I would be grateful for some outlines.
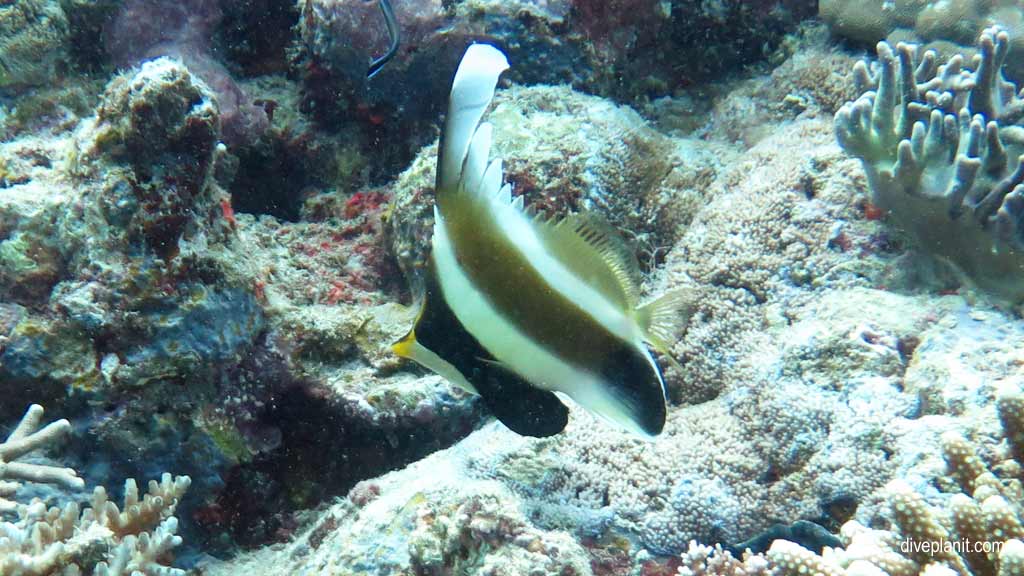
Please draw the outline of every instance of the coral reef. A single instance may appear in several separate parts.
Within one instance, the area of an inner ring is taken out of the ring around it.
[[[617,549],[627,556],[626,565],[646,564],[642,551],[677,553],[694,537],[737,543],[767,527],[766,519],[825,518],[835,529],[854,514],[866,521],[882,514],[883,502],[874,496],[891,477],[919,477],[937,469],[932,458],[939,450],[934,430],[952,429],[954,420],[946,417],[917,418],[914,395],[903,394],[898,386],[904,372],[913,372],[900,357],[898,342],[917,334],[926,345],[949,330],[946,320],[929,320],[930,315],[956,314],[956,310],[911,305],[904,297],[865,290],[838,293],[799,312],[801,319],[771,336],[770,341],[787,343],[774,359],[757,352],[765,374],[790,373],[792,380],[758,381],[756,392],[741,380],[716,402],[672,410],[664,435],[651,444],[610,432],[585,414],[577,414],[563,436],[542,441],[520,438],[493,423],[453,447],[383,478],[364,482],[350,492],[350,501],[321,514],[285,549],[259,551],[213,570],[215,574],[264,567],[270,572],[321,570],[337,573],[370,573],[378,565],[361,561],[374,549],[378,560],[395,573],[412,573],[420,550],[450,550],[450,531],[413,531],[417,518],[451,518],[451,512],[435,513],[440,509],[477,508],[473,495],[479,490],[500,494],[505,513],[526,516],[525,530],[569,534],[585,545],[593,566]],[[504,547],[474,532],[459,545],[474,551],[481,541]],[[522,565],[494,558],[496,569],[515,573]],[[968,367],[950,366],[958,373],[970,374]],[[458,564],[471,574],[478,565]],[[918,318],[901,317],[910,308]],[[944,352],[935,361],[950,362]],[[975,328],[964,326],[966,338]],[[915,363],[930,364],[923,355]],[[383,549],[380,534],[388,535]],[[744,510],[762,511],[754,517]]]
[[[52,300],[76,329],[109,342],[109,350],[96,364],[103,364],[102,383],[116,387],[123,382],[138,383],[173,375],[192,376],[196,371],[233,361],[249,347],[262,328],[263,315],[249,286],[232,285],[203,275],[209,274],[209,245],[227,241],[233,230],[224,210],[231,204],[214,179],[224,149],[218,146],[220,121],[210,93],[180,63],[164,58],[147,62],[137,71],[115,78],[107,88],[93,118],[83,122],[76,133],[75,146],[67,167],[77,188],[78,208],[62,217],[57,226],[68,274],[52,293]]]
[[[308,0],[303,3],[299,26],[302,43],[298,56],[308,68],[307,84],[326,81],[347,87],[346,93],[393,106],[410,99],[389,86],[397,78],[418,70],[415,80],[435,95],[446,91],[447,78],[435,76],[432,69],[453,67],[466,40],[490,40],[506,49],[512,62],[532,61],[534,66],[513,68],[513,79],[528,83],[568,83],[605,95],[631,100],[654,94],[664,95],[674,87],[713,77],[723,71],[765,59],[797,23],[813,14],[808,3],[788,0],[756,3],[634,0],[599,2],[588,0],[466,0],[458,2],[396,0],[392,1],[405,48],[382,73],[379,91],[362,78],[372,57],[383,53],[388,41],[376,5],[355,0]],[[669,66],[659,53],[677,53],[692,64],[684,68]]]
[[[910,278],[916,272],[866,200],[857,161],[843,156],[825,116],[809,110],[762,139],[726,169],[714,171],[680,230],[662,269],[650,279],[653,292],[684,286],[695,291],[702,306],[675,348],[684,361],[682,372],[667,371],[674,400],[688,405],[672,408],[664,435],[650,445],[619,436],[583,414],[576,414],[563,436],[542,441],[520,439],[495,425],[486,426],[451,448],[378,481],[359,484],[346,504],[319,515],[285,548],[257,552],[211,570],[320,570],[359,574],[376,568],[361,561],[370,545],[359,537],[371,526],[387,526],[388,546],[373,548],[394,573],[413,573],[417,550],[451,550],[449,532],[412,531],[417,510],[434,519],[429,501],[462,501],[454,491],[499,490],[509,508],[526,519],[529,530],[571,534],[589,558],[592,574],[671,573],[676,569],[656,555],[680,553],[694,537],[725,545],[743,542],[777,522],[811,519],[834,530],[853,517],[868,523],[885,515],[881,489],[892,478],[908,478],[918,490],[936,467],[940,448],[934,432],[948,430],[986,402],[984,390],[993,383],[1012,379],[1020,354],[1013,348],[1021,328],[1001,312],[972,310],[959,295],[912,294]],[[430,166],[418,160],[402,179],[414,193],[398,190],[393,220],[412,205],[401,199],[430,194]],[[420,482],[429,470],[455,468],[460,482],[420,500],[401,490]],[[495,561],[492,571],[523,572],[518,563]],[[473,559],[480,537],[461,542]],[[540,99],[541,88],[507,91]],[[517,109],[501,100],[491,116],[501,123],[501,108]],[[473,573],[479,564],[458,564],[464,573]],[[556,119],[546,115],[544,127],[558,128]],[[962,387],[953,386],[953,376],[965,379]],[[561,88],[559,100],[574,102]]]
[[[222,117],[207,86],[179,61],[161,57],[114,77],[99,95],[93,114],[0,145],[9,181],[0,191],[0,389],[14,402],[37,398],[62,405],[84,423],[75,440],[87,479],[99,482],[108,475],[152,477],[171,467],[193,477],[193,503],[182,516],[182,532],[193,535],[197,522],[223,542],[261,543],[286,533],[291,511],[345,491],[361,478],[378,475],[446,445],[469,432],[481,417],[470,399],[450,392],[440,381],[399,374],[387,347],[408,320],[405,309],[394,304],[400,280],[380,239],[389,193],[385,188],[363,189],[349,195],[323,193],[297,202],[301,224],[237,213],[224,188],[231,179],[234,160],[219,142]],[[289,425],[301,413],[320,415],[309,427]],[[323,444],[346,446],[350,458],[318,449]],[[139,455],[129,461],[115,456],[125,452]]]
[[[985,28],[996,26],[1006,29],[1015,43],[1013,55],[1007,63],[1009,74],[1018,82],[1024,80],[1024,66],[1020,65],[1024,36],[1024,19],[1019,6],[1009,3],[974,0],[922,0],[905,2],[830,0],[823,0],[818,4],[819,15],[835,35],[869,47],[882,40],[895,44],[901,41],[923,44],[925,48],[934,50],[948,58],[972,44]]]
[[[389,177],[405,169],[421,147],[434,139],[433,121],[443,112],[450,74],[468,41],[485,41],[503,48],[513,65],[509,78],[521,84],[568,84],[583,91],[632,103],[665,95],[772,56],[801,20],[811,16],[812,7],[806,2],[784,0],[757,3],[638,0],[595,1],[587,0],[464,0],[459,2],[407,0],[392,0],[402,36],[402,50],[370,81],[365,76],[369,61],[387,48],[385,29],[376,4],[355,0],[303,0],[298,28],[299,40],[293,54],[293,68],[301,77],[304,108],[327,130],[355,134],[375,148],[374,162]],[[673,54],[688,65],[676,66],[664,54]]]
[[[265,109],[256,105],[231,76],[225,66],[214,57],[211,39],[223,15],[220,2],[201,0],[127,0],[105,27],[102,38],[116,65],[129,67],[157,57],[170,57],[181,61],[191,73],[199,77],[213,92],[223,128],[221,137],[230,145],[247,144],[258,138],[267,129],[268,119]]]
[[[996,28],[986,30],[979,39],[981,55],[970,70],[959,56],[936,68],[935,54],[927,51],[918,61],[914,45],[899,44],[895,50],[885,42],[878,45],[879,67],[874,73],[862,62],[854,68],[854,77],[865,92],[858,100],[843,107],[835,116],[836,135],[843,149],[862,161],[872,193],[872,201],[900,229],[908,233],[925,250],[958,265],[978,285],[1013,303],[1024,299],[1024,142],[1021,138],[1023,101],[1017,96],[1016,87],[1004,80],[1001,71],[1009,52],[1009,36]]]
[[[643,264],[651,267],[657,264],[702,204],[708,187],[731,157],[732,149],[695,140],[668,138],[650,128],[633,110],[562,87],[515,87],[499,94],[488,120],[495,124],[495,155],[503,159],[506,177],[513,187],[513,195],[523,196],[526,205],[551,218],[584,209],[609,221],[634,246]],[[419,270],[425,262],[433,223],[433,193],[436,148],[424,148],[410,168],[398,177],[387,226],[388,240],[400,267],[415,287]]]
[[[774,0],[765,2],[673,0],[669,2],[638,0],[622,0],[607,2],[588,0],[574,0],[572,4],[577,18],[573,23],[602,51],[601,65],[613,71],[600,93],[634,101],[663,94],[672,89],[705,82],[746,66],[757,64],[777,55],[776,51],[783,46],[786,37],[800,22],[813,14],[813,5],[799,0]],[[661,55],[667,53],[679,54],[688,65],[666,70]],[[616,76],[631,79],[630,84],[616,86]]]
[[[1006,441],[995,446],[991,465],[984,462],[973,445],[957,432],[946,432],[941,441],[948,476],[943,480],[962,491],[947,498],[941,511],[930,506],[922,495],[902,479],[890,482],[884,490],[888,505],[887,516],[893,525],[892,530],[871,529],[855,521],[848,522],[841,530],[843,548],[827,548],[819,555],[787,540],[776,540],[766,554],[746,554],[742,561],[726,551],[691,542],[678,572],[680,576],[726,576],[770,574],[781,576],[795,576],[811,573],[832,576],[883,574],[903,576],[951,575],[970,576],[1007,576],[1018,574],[1024,565],[1024,497],[1022,469],[1024,464],[1014,450],[1014,439],[1024,418],[1024,412],[1012,411],[1020,405],[1022,392],[1011,388],[1003,391],[995,402]]]
[[[757,76],[739,81],[723,82],[720,93],[705,86],[695,90],[699,94],[689,99],[700,106],[686,106],[687,99],[676,97],[656,100],[644,109],[645,115],[651,115],[662,128],[679,129],[684,133],[695,133],[711,139],[725,139],[751,147],[771,133],[780,123],[799,118],[831,117],[846,102],[860,95],[849,81],[849,70],[856,61],[854,57],[837,49],[829,41],[827,31],[821,24],[803,24],[788,46],[793,53],[766,76]],[[687,130],[685,125],[677,128],[672,122],[678,121],[672,112],[681,105],[690,108],[695,126]]]
[[[947,265],[916,257],[893,207],[882,202],[875,184],[915,188],[934,207],[936,229],[977,246],[969,262],[1011,253],[1021,145],[1020,97],[998,76],[1014,49],[1000,32],[983,37],[979,59],[918,65],[908,48],[883,49],[881,67],[857,66],[857,84],[845,81],[854,57],[828,44],[824,28],[806,25],[788,37],[811,2],[525,0],[395,1],[406,48],[369,83],[365,64],[384,48],[377,5],[355,0],[251,1],[61,0],[65,20],[34,15],[4,40],[26,42],[33,59],[0,50],[5,73],[0,132],[0,419],[40,400],[76,421],[43,427],[36,407],[0,449],[0,561],[75,563],[83,573],[181,573],[166,566],[173,552],[185,566],[201,551],[239,558],[203,561],[203,573],[691,575],[819,572],[888,573],[1020,574],[1018,540],[1004,539],[1004,557],[967,555],[936,567],[893,546],[900,535],[981,535],[995,521],[1007,535],[1017,529],[1024,408],[1020,389],[1024,324],[975,295]],[[429,235],[437,116],[456,58],[470,39],[497,43],[518,63],[512,82],[572,85],[503,87],[490,115],[515,193],[547,215],[590,209],[623,231],[645,265],[645,293],[687,289],[700,305],[673,348],[682,366],[664,365],[671,403],[665,434],[652,443],[636,441],[575,410],[566,433],[546,440],[520,438],[485,418],[473,398],[399,361],[387,349],[414,315],[399,269],[415,282]],[[816,554],[789,544],[740,558],[736,548],[803,519],[839,533],[847,549]],[[159,478],[144,497],[132,481],[120,495],[94,490],[90,507],[65,491],[127,477]],[[831,115],[861,90],[871,102],[846,108],[850,157],[837,146]],[[980,167],[953,220],[945,192],[975,161]],[[26,450],[66,435],[68,470]],[[768,75],[730,77],[742,65],[785,60]],[[0,7],[6,17],[45,3],[20,0]],[[112,77],[98,44],[125,70]],[[915,2],[894,7],[934,12],[939,3]],[[187,473],[192,481],[161,476],[165,469]],[[941,132],[927,131],[935,109]],[[607,98],[637,103],[640,114]]]
[[[874,286],[868,279],[882,266],[888,248],[878,240],[876,228],[850,201],[849,167],[821,119],[804,118],[775,130],[771,136],[760,141],[714,181],[706,194],[707,200],[666,257],[665,267],[652,282],[655,292],[681,286],[697,294],[698,310],[674,351],[683,366],[682,374],[670,369],[667,374],[670,396],[686,404],[712,398],[731,383],[750,378],[750,367],[742,359],[762,345],[757,334],[769,326],[792,320],[794,306],[805,299],[805,291],[824,286]]]
[[[0,513],[14,513],[17,518],[12,522],[0,522],[0,573],[12,576],[91,573],[99,576],[140,575],[184,576],[185,571],[166,566],[173,549],[182,543],[176,534],[177,520],[173,515],[179,501],[191,484],[190,477],[164,474],[160,482],[151,481],[147,492],[141,499],[134,480],[126,481],[123,507],[109,501],[104,487],[95,487],[90,506],[82,511],[77,503],[71,502],[62,507],[48,507],[38,498],[26,504],[8,498],[17,492],[19,485],[16,481],[55,484],[76,491],[84,488],[84,482],[73,469],[17,461],[26,454],[54,443],[70,431],[70,422],[61,419],[40,429],[43,413],[42,406],[32,405],[0,447]]]
[[[513,494],[499,482],[473,479],[473,461],[481,455],[509,452],[504,446],[520,446],[524,439],[502,433],[505,444],[497,443],[491,434],[476,433],[453,449],[432,455],[404,469],[363,483],[353,489],[348,499],[330,507],[289,544],[287,554],[276,554],[269,550],[251,552],[236,563],[203,565],[204,573],[214,575],[256,570],[262,573],[286,573],[310,571],[326,575],[387,573],[417,575],[486,573],[512,576],[518,574],[590,574],[589,561],[581,545],[565,532],[540,530],[524,517]]]
[[[67,57],[69,26],[67,17],[60,2],[51,0],[17,0],[0,5],[0,90],[48,84],[60,76]]]
[[[102,179],[106,194],[97,199],[107,226],[127,234],[127,243],[143,243],[166,260],[173,259],[186,228],[199,217],[207,216],[218,201],[210,184],[220,130],[220,119],[210,94],[180,63],[164,58],[146,62],[135,72],[115,78],[107,87],[94,119],[78,130],[78,147],[71,168],[77,177]]]

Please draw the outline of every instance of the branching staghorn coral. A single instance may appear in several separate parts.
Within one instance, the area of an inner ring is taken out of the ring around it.
[[[937,66],[935,52],[927,51],[918,59],[916,46],[900,43],[894,49],[885,42],[877,44],[878,66],[873,70],[861,61],[853,68],[855,83],[865,92],[857,101],[844,105],[835,116],[836,139],[845,151],[861,160],[871,189],[873,203],[886,212],[892,223],[909,233],[926,250],[959,266],[980,286],[1012,302],[1024,301],[1024,99],[1013,84],[1003,80],[1002,69],[1010,49],[1009,35],[996,28],[986,29],[979,38],[979,53],[968,68],[962,56],[954,56],[945,65]]]
[[[0,513],[18,511],[19,505],[10,499],[20,486],[20,481],[60,485],[67,488],[79,490],[84,487],[84,482],[73,469],[17,462],[20,457],[35,450],[51,444],[65,436],[70,429],[70,423],[64,419],[51,423],[40,429],[41,420],[44,412],[42,406],[32,405],[15,428],[4,442],[0,444]]]
[[[1019,450],[1020,431],[1024,429],[1024,391],[1015,390],[1002,392],[996,402],[996,410],[1003,428],[1005,442],[1000,445],[999,461],[988,467],[970,443],[958,433],[946,433],[940,440],[950,479],[962,490],[951,497],[945,510],[934,510],[906,481],[894,480],[885,489],[893,530],[874,530],[852,521],[842,527],[840,535],[844,549],[826,548],[820,555],[787,540],[776,540],[765,554],[747,554],[741,561],[719,547],[711,548],[692,541],[677,573],[681,576],[1019,576],[1024,572],[1024,461]]]
[[[150,481],[148,493],[140,498],[135,480],[126,480],[124,502],[121,508],[108,500],[105,489],[98,486],[93,492],[92,507],[81,511],[78,503],[70,503],[62,508],[48,507],[38,499],[24,505],[12,498],[20,485],[18,481],[55,484],[76,490],[84,488],[84,482],[73,469],[23,463],[14,461],[29,452],[56,442],[68,433],[71,423],[62,419],[40,428],[43,412],[42,406],[32,405],[5,442],[0,443],[0,513],[15,513],[15,521],[0,521],[0,576],[36,576],[90,574],[97,576],[184,576],[185,572],[164,565],[173,549],[182,542],[176,534],[177,520],[173,515],[178,502],[190,485],[190,477],[164,474],[160,482]]]

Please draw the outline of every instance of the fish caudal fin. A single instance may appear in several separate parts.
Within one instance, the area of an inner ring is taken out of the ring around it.
[[[506,56],[495,47],[484,44],[473,44],[467,50],[454,77],[438,163],[436,189],[438,203],[443,206],[447,197],[463,192],[472,194],[486,193],[496,197],[502,189],[501,182],[502,175],[500,160],[488,162],[492,127],[489,123],[479,124],[482,117],[492,100],[500,74],[509,67]]]
[[[671,344],[677,333],[688,321],[695,308],[693,299],[689,292],[682,290],[676,290],[667,293],[656,299],[637,308],[636,313],[637,320],[643,332],[645,341],[665,357],[678,369],[680,365],[671,354]]]

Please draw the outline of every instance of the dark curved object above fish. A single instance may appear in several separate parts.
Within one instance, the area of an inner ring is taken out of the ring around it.
[[[397,53],[400,43],[400,32],[395,14],[390,4],[389,0],[377,0],[383,16],[389,37],[389,47],[386,53],[372,62],[367,73],[367,79],[371,78],[379,72]]]

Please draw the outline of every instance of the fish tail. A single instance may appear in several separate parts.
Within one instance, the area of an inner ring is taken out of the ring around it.
[[[672,343],[676,337],[676,333],[687,323],[695,308],[695,302],[691,292],[680,289],[668,292],[655,300],[641,306],[637,310],[637,320],[644,334],[644,338],[652,347],[663,355],[675,368],[680,369],[678,362],[671,354]]]

